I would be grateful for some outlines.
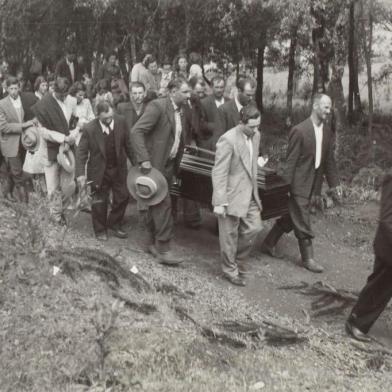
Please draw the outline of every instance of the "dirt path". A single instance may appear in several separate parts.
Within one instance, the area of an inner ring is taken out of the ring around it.
[[[219,248],[218,239],[214,233],[215,219],[208,211],[203,211],[203,227],[199,230],[188,229],[183,225],[181,215],[176,226],[176,252],[183,256],[185,260],[183,268],[189,269],[199,276],[203,276],[210,282],[214,280],[219,287],[233,290],[251,304],[260,303],[266,310],[295,319],[303,321],[307,314],[311,314],[311,298],[297,293],[292,290],[281,290],[281,286],[294,286],[304,282],[311,284],[320,281],[330,284],[336,288],[359,292],[371,270],[373,261],[371,248],[378,212],[377,204],[369,203],[364,205],[352,206],[328,210],[324,216],[314,216],[315,246],[315,254],[326,271],[322,274],[314,274],[301,267],[297,243],[293,235],[284,236],[279,243],[279,249],[284,255],[285,259],[275,259],[259,253],[256,248],[249,262],[248,285],[244,288],[233,287],[221,278],[219,263]],[[140,227],[134,205],[131,205],[127,214],[127,227],[130,237],[126,242],[111,238],[107,246],[115,249],[119,247],[133,253],[143,252],[145,236]],[[392,319],[387,310],[371,332],[375,337],[389,347],[392,347]],[[347,312],[341,316],[314,318],[310,319],[313,324],[333,329],[336,333],[344,335],[343,325]],[[73,225],[76,230],[92,233],[89,215],[83,213]],[[258,241],[260,243],[273,222],[265,222],[265,227]]]

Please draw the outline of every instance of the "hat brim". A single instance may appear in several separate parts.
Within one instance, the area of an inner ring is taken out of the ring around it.
[[[28,128],[25,132],[24,130],[25,134],[29,129],[29,132],[33,132],[35,135],[36,139],[36,143],[32,145],[29,145],[25,143],[23,135],[22,134],[21,141],[21,142],[25,150],[31,152],[37,152],[40,146],[40,136],[37,130],[32,130]]]
[[[65,152],[61,145],[59,152],[57,156],[57,161],[60,166],[67,172],[72,174],[75,170],[75,157],[71,149]]]
[[[134,166],[128,171],[127,182],[127,186],[130,193],[134,199],[143,203],[148,206],[156,205],[163,201],[168,193],[168,184],[165,178],[160,171],[154,168],[147,174],[143,174],[138,166]],[[154,180],[157,185],[157,192],[150,198],[146,199],[141,197],[137,194],[136,179],[141,176],[147,176]]]

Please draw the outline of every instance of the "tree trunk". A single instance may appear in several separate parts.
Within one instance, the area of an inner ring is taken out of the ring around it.
[[[288,71],[287,94],[287,102],[286,106],[287,110],[287,114],[286,123],[288,127],[291,127],[292,119],[291,121],[292,111],[292,105],[294,90],[294,75],[296,66],[295,61],[295,56],[298,38],[298,29],[296,25],[292,31],[290,44],[288,64]]]
[[[350,5],[349,16],[349,25],[348,48],[348,58],[349,80],[348,105],[348,120],[351,125],[354,122],[357,114],[361,112],[361,103],[359,90],[358,73],[358,55],[356,37],[355,8],[355,4],[356,0],[353,0]]]
[[[368,104],[369,108],[368,121],[368,134],[369,138],[372,138],[373,112],[373,95],[372,72],[372,66],[371,62],[372,52],[373,30],[373,1],[369,0],[369,9],[367,13],[367,17],[366,19],[363,11],[362,18],[363,40],[363,48],[366,65],[367,74],[368,96]],[[367,20],[368,26],[366,30],[366,25],[365,24]]]
[[[264,60],[265,48],[266,46],[264,41],[261,41],[261,42],[258,48],[257,65],[257,79],[256,98],[256,102],[257,106],[261,113],[263,112],[263,80]]]

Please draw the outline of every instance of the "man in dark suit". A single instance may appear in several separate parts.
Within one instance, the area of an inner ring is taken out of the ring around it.
[[[78,64],[76,60],[75,50],[71,48],[68,48],[65,57],[61,58],[56,65],[55,69],[55,73],[56,77],[60,77],[67,78],[72,85],[75,81],[80,81],[82,77],[80,74],[78,67]]]
[[[136,159],[143,173],[148,173],[153,167],[159,170],[165,177],[170,188],[173,178],[176,174],[183,154],[185,123],[183,111],[183,106],[190,97],[191,90],[189,85],[185,80],[177,79],[168,82],[168,97],[154,100],[148,104],[143,114],[131,130],[131,140]],[[169,193],[162,202],[147,209],[147,223],[152,239],[149,250],[161,263],[170,264],[177,264],[181,262],[171,251],[171,242],[173,235],[173,222],[171,201]]]
[[[231,100],[225,103],[218,108],[221,112],[222,116],[223,132],[233,128],[240,123],[240,110],[250,102],[254,100],[256,89],[256,83],[254,79],[250,78],[246,78],[240,77],[236,83],[237,91],[235,97]]]
[[[201,100],[201,104],[204,117],[204,126],[201,128],[196,141],[199,147],[213,151],[216,149],[216,143],[219,137],[225,132],[221,113],[218,109],[228,101],[228,99],[224,97],[225,81],[223,77],[219,76],[215,76],[211,81],[212,91],[212,95],[208,96]]]
[[[14,77],[9,77],[6,82],[8,95],[0,101],[0,149],[5,161],[6,181],[3,181],[5,189],[3,191],[7,198],[12,198],[12,190],[14,186],[19,201],[27,202],[26,178],[23,172],[23,164],[25,153],[20,141],[22,132],[34,124],[30,108],[34,102],[31,102],[31,95],[26,95],[22,100],[22,94],[20,94],[20,88],[18,80]],[[28,116],[29,120],[25,121]]]
[[[144,112],[145,106],[144,102],[146,97],[146,93],[145,86],[140,82],[131,82],[129,85],[130,97],[130,101],[128,102],[119,103],[117,106],[117,114],[124,116],[129,132],[130,132],[134,125]]]
[[[336,200],[340,200],[342,191],[339,183],[334,155],[334,140],[333,133],[327,125],[326,121],[331,112],[331,100],[327,95],[319,94],[314,97],[313,107],[310,118],[293,127],[289,135],[289,140],[284,178],[291,186],[289,205],[289,214],[280,218],[268,234],[262,245],[262,251],[276,257],[275,246],[284,232],[289,233],[292,229],[297,237],[304,267],[313,272],[322,272],[324,268],[314,260],[312,241],[314,237],[310,222],[310,201],[316,190],[321,189],[321,184],[324,174]]]
[[[76,152],[76,175],[78,183],[82,188],[87,181],[91,183],[92,199],[92,219],[94,231],[97,239],[107,241],[107,230],[110,229],[116,237],[127,238],[127,233],[122,229],[121,224],[129,199],[129,195],[126,183],[127,175],[127,158],[131,158],[129,139],[129,133],[124,118],[113,114],[113,109],[108,102],[104,101],[97,104],[97,118],[85,125],[84,131]],[[113,202],[109,216],[108,211],[109,191],[113,192]],[[87,162],[87,178],[85,171]]]
[[[386,307],[392,296],[392,171],[390,170],[386,175],[383,181],[381,196],[380,218],[373,246],[374,246],[375,260],[372,274],[369,276],[366,284],[359,295],[358,301],[353,308],[349,317],[346,323],[346,330],[349,335],[358,340],[366,342],[372,340],[366,335]]]

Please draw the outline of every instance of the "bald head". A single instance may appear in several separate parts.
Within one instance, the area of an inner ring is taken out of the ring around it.
[[[318,124],[324,122],[330,114],[331,113],[332,103],[331,99],[328,95],[324,94],[316,94],[313,100],[312,114],[311,114],[313,121],[317,123]]]

